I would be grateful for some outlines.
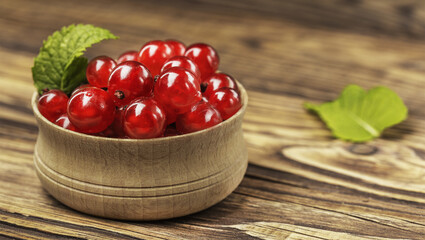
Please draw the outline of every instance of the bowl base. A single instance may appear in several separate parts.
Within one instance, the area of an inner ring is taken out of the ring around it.
[[[231,192],[235,190],[242,180],[247,168],[247,154],[243,155],[230,167],[223,171],[219,177],[214,175],[201,180],[213,183],[197,189],[180,192],[174,194],[160,195],[161,189],[149,188],[133,188],[129,189],[114,187],[111,193],[111,187],[96,185],[95,192],[92,183],[88,183],[86,188],[82,187],[84,184],[77,180],[73,180],[54,171],[44,164],[42,160],[35,150],[34,157],[34,162],[37,174],[45,190],[56,199],[65,205],[78,211],[91,215],[113,219],[126,220],[158,220],[179,217],[201,211],[214,205],[228,196]],[[119,196],[120,191],[123,196]],[[159,196],[155,196],[156,191]],[[191,185],[197,185],[192,182]]]

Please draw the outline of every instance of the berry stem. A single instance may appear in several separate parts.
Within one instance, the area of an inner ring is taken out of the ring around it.
[[[119,90],[116,90],[114,94],[118,99],[124,99],[125,96],[123,92]]]

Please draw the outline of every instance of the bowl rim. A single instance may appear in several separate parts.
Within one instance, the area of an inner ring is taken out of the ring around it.
[[[216,129],[229,124],[245,113],[247,107],[248,101],[248,96],[245,89],[241,83],[235,80],[237,84],[241,99],[242,103],[242,107],[234,115],[220,123],[212,127],[198,131],[190,133],[174,136],[162,137],[143,139],[117,138],[98,136],[72,131],[61,127],[46,119],[39,111],[37,106],[39,93],[35,90],[31,99],[31,105],[35,116],[46,124],[50,127],[56,128],[56,130],[61,131],[65,134],[72,134],[79,137],[89,138],[94,140],[99,139],[107,141],[118,142],[154,142],[158,142],[178,139],[182,140],[190,138],[196,135],[200,135]]]

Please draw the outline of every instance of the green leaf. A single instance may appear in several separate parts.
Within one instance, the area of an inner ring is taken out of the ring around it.
[[[339,98],[334,101],[316,105],[309,103],[305,103],[304,107],[309,110],[316,112],[331,130],[335,137],[346,140],[356,142],[364,142],[380,136],[383,130],[389,127],[399,123],[406,119],[408,110],[399,96],[394,92],[388,88],[384,87],[377,87],[367,91],[356,85],[349,85],[343,91]]]
[[[88,60],[82,56],[85,50],[92,45],[106,39],[117,39],[117,37],[105,29],[88,25],[78,24],[80,25],[71,25],[55,32],[44,41],[42,46],[38,55],[34,60],[34,65],[32,69],[34,84],[40,93],[46,88],[51,89],[59,89],[68,94],[76,87],[85,81],[85,73]]]

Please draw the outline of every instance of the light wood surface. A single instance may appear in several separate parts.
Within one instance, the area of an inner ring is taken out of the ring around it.
[[[121,1],[94,0],[58,1],[0,0],[0,182],[0,238],[41,239],[45,238],[102,239],[370,239],[423,239],[425,232],[425,165],[425,96],[425,3],[420,0],[335,0],[313,1],[304,0],[274,1],[170,1],[162,2],[125,0]],[[240,186],[228,197],[218,204],[202,212],[172,220],[152,222],[132,222],[108,220],[79,213],[61,204],[42,189],[32,161],[38,130],[30,105],[30,100],[33,90],[30,68],[43,39],[61,26],[79,22],[90,23],[107,28],[122,38],[95,46],[86,53],[89,58],[102,54],[117,57],[123,50],[139,48],[144,42],[153,39],[177,38],[187,43],[202,41],[210,43],[220,52],[220,70],[230,73],[246,87],[250,99],[243,124],[244,135],[247,145],[250,164]],[[321,102],[334,99],[346,85],[352,83],[368,88],[383,84],[397,92],[409,107],[409,117],[405,122],[385,131],[381,138],[366,144],[353,144],[335,140],[322,122],[301,107],[305,101]]]

